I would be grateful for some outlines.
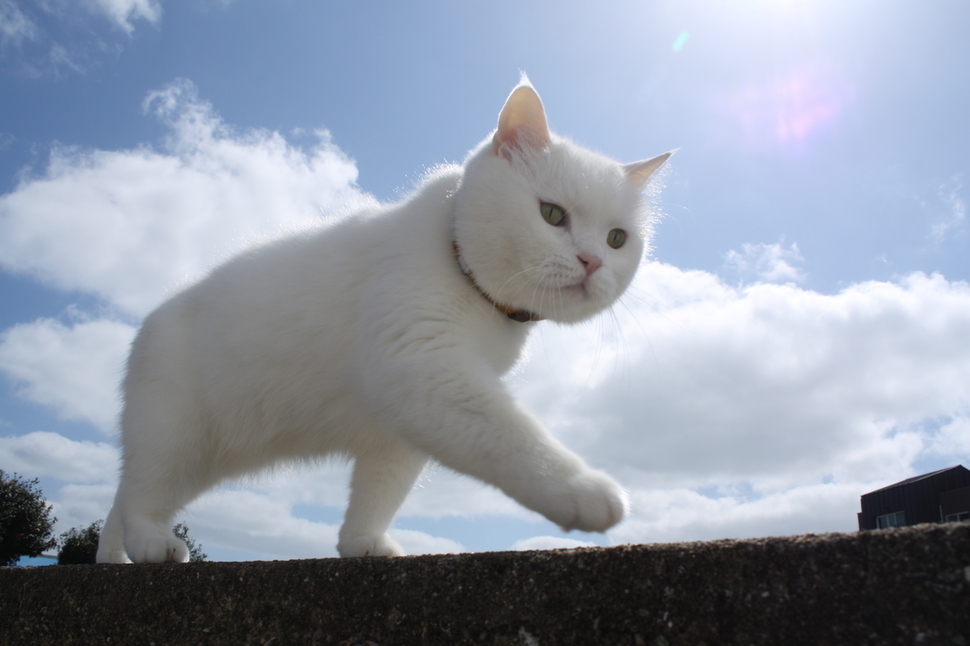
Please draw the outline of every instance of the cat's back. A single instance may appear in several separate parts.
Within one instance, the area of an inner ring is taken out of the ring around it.
[[[448,166],[433,171],[406,199],[394,204],[368,206],[334,220],[284,235],[267,243],[255,246],[218,267],[204,280],[186,292],[187,299],[202,298],[211,303],[225,301],[225,305],[260,302],[292,305],[295,309],[311,309],[318,304],[329,309],[339,301],[357,301],[370,282],[393,283],[403,269],[415,272],[428,271],[430,258],[443,239],[451,236],[449,199],[461,178],[460,167]]]
[[[344,352],[360,344],[359,333],[376,320],[386,325],[408,325],[416,322],[415,318],[432,314],[446,298],[448,274],[454,274],[450,256],[451,217],[449,200],[462,176],[459,167],[443,167],[432,172],[408,198],[397,204],[367,207],[328,223],[322,223],[249,248],[216,268],[208,276],[169,299],[147,317],[135,345],[164,345],[169,353],[180,346],[193,362],[204,358],[210,368],[246,354],[274,363],[295,361],[297,357],[325,350],[335,362],[334,349]]]

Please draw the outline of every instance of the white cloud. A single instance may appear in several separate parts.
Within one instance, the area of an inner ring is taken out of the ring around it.
[[[515,517],[523,519],[537,519],[538,515],[523,508],[495,488],[432,462],[425,470],[401,508],[400,516],[438,519],[446,517],[471,517],[494,516]]]
[[[940,427],[936,433],[930,433],[930,443],[927,452],[955,462],[962,460],[970,461],[970,411],[966,414],[955,416]]]
[[[58,43],[54,43],[50,48],[48,56],[50,67],[58,72],[65,69],[78,74],[84,74],[85,72],[87,63],[83,60],[84,56],[72,51]]]
[[[764,496],[707,496],[690,489],[643,489],[635,492],[631,498],[633,508],[632,517],[610,532],[611,538],[619,543],[667,542],[788,535],[834,531],[852,531],[857,529],[856,513],[859,508],[859,496],[869,490],[854,484],[817,484],[798,487]]]
[[[732,250],[725,254],[725,263],[728,268],[739,276],[742,282],[801,283],[805,278],[803,271],[795,266],[804,261],[796,243],[792,243],[787,249],[780,242],[772,244],[743,244],[741,251]]]
[[[53,477],[63,481],[82,483],[102,483],[115,481],[120,463],[118,450],[112,445],[87,441],[74,441],[56,433],[38,431],[18,436],[0,437],[0,461],[5,470],[21,473],[29,473],[31,477]]]
[[[558,536],[538,536],[515,541],[510,549],[513,551],[524,551],[558,549],[570,549],[584,547],[596,547],[595,543]]]
[[[162,12],[161,3],[157,0],[86,0],[86,4],[93,12],[103,14],[119,28],[130,34],[134,29],[132,21],[142,19],[154,24],[160,20]]]
[[[0,0],[0,54],[8,46],[19,48],[26,41],[31,41],[37,38],[38,31],[35,24],[20,8],[13,0]]]
[[[177,284],[198,278],[217,261],[239,251],[255,239],[277,235],[283,230],[319,223],[321,214],[367,198],[355,186],[357,172],[353,162],[331,143],[325,130],[317,133],[317,143],[308,152],[291,145],[278,133],[259,130],[235,133],[221,121],[209,104],[199,100],[192,84],[183,80],[151,94],[144,105],[171,129],[163,153],[147,147],[118,151],[55,148],[43,177],[23,181],[13,192],[0,196],[0,266],[9,271],[30,274],[57,288],[95,293],[130,314],[145,315]]]
[[[120,56],[138,25],[148,24],[157,26],[161,22],[162,9],[161,0],[0,0],[0,58],[5,66],[11,66],[29,77],[60,76],[65,72],[81,75],[100,66],[103,58]]]
[[[0,333],[0,370],[18,385],[18,394],[36,403],[52,407],[64,419],[87,421],[108,434],[114,431],[119,410],[118,388],[129,346],[136,330],[125,323],[109,320],[82,321],[69,326],[52,319],[40,319],[31,323],[18,324]]]
[[[417,555],[422,554],[447,554],[462,553],[469,551],[461,543],[447,538],[437,537],[418,531],[398,529],[391,529],[389,533],[401,546],[407,554]]]
[[[76,527],[85,528],[95,521],[105,519],[113,501],[116,487],[114,484],[67,484],[59,489],[55,497],[49,500],[53,505],[53,511],[58,521],[55,525],[55,534],[59,535],[64,532]]]
[[[96,520],[105,518],[113,500],[120,466],[120,456],[117,447],[106,443],[73,440],[56,433],[39,431],[25,434],[0,437],[0,465],[9,472],[16,472],[28,478],[43,478],[45,499],[53,506],[53,514],[57,520],[54,527],[55,537],[74,527],[86,527]],[[58,482],[67,483],[55,489],[50,486]]]
[[[933,242],[940,244],[960,231],[965,227],[967,214],[967,206],[965,200],[959,195],[963,187],[960,176],[955,176],[949,181],[941,185],[937,192],[937,198],[942,204],[942,210],[938,204],[933,204],[935,217],[930,227],[930,237]],[[941,209],[943,215],[936,215]],[[928,206],[924,201],[924,208]]]

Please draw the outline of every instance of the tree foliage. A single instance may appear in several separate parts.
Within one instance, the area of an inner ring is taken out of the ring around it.
[[[189,562],[200,562],[205,561],[209,556],[202,551],[202,546],[196,543],[193,539],[188,536],[189,527],[181,522],[174,526],[173,531],[174,535],[186,542],[190,555]]]
[[[96,562],[96,557],[101,530],[103,526],[103,521],[99,519],[86,528],[75,527],[61,534],[60,541],[61,547],[58,554],[58,564],[92,564]]]
[[[52,506],[47,504],[39,487],[38,479],[28,480],[21,478],[15,472],[11,477],[0,469],[0,565],[5,566],[14,565],[23,556],[35,557],[40,555],[46,550],[54,548],[57,543],[53,535],[53,528],[56,518],[51,516]]]

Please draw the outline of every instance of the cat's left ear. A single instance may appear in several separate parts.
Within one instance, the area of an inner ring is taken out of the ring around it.
[[[550,135],[542,102],[534,89],[528,83],[523,83],[513,90],[499,116],[498,128],[493,138],[493,150],[496,155],[507,154],[504,150],[508,147],[523,150],[540,150],[550,147]]]
[[[630,164],[624,166],[624,170],[627,176],[628,180],[638,187],[644,186],[650,178],[670,157],[676,151],[672,151],[657,156],[651,159]]]

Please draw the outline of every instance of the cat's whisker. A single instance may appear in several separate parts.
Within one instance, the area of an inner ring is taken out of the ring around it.
[[[630,355],[628,349],[628,345],[625,334],[625,330],[616,313],[615,306],[611,306],[607,311],[610,320],[613,324],[618,342],[622,350],[617,354],[622,357],[624,374],[629,377],[631,368],[630,359]],[[618,303],[629,310],[629,308],[620,299]]]
[[[658,299],[653,295],[648,292],[643,292],[647,295],[653,298],[653,302],[637,294],[639,289],[631,285],[628,289],[623,298],[630,298],[641,304],[666,321],[671,324],[686,332],[690,332],[690,329],[686,327],[676,320],[667,315],[666,310],[657,305]],[[635,312],[627,306],[626,306],[636,320]]]
[[[496,293],[495,298],[496,302],[503,303],[502,292],[509,284],[512,281],[526,273],[533,271],[541,270],[541,265],[535,265],[537,266],[528,267],[508,277]]]
[[[537,311],[543,311],[546,300],[546,295],[552,281],[548,268],[541,266],[536,267],[542,271],[540,278],[536,283],[532,291],[530,307]],[[558,313],[554,308],[554,304],[549,306],[554,319]],[[536,307],[536,296],[538,292],[539,298],[538,307]]]
[[[617,302],[631,314],[631,318],[640,329],[653,357],[655,366],[659,366],[659,362],[654,348],[651,339],[649,331],[645,328],[636,313],[626,304],[622,298]],[[658,312],[661,317],[663,315]],[[617,326],[621,328],[622,330],[622,326]]]

